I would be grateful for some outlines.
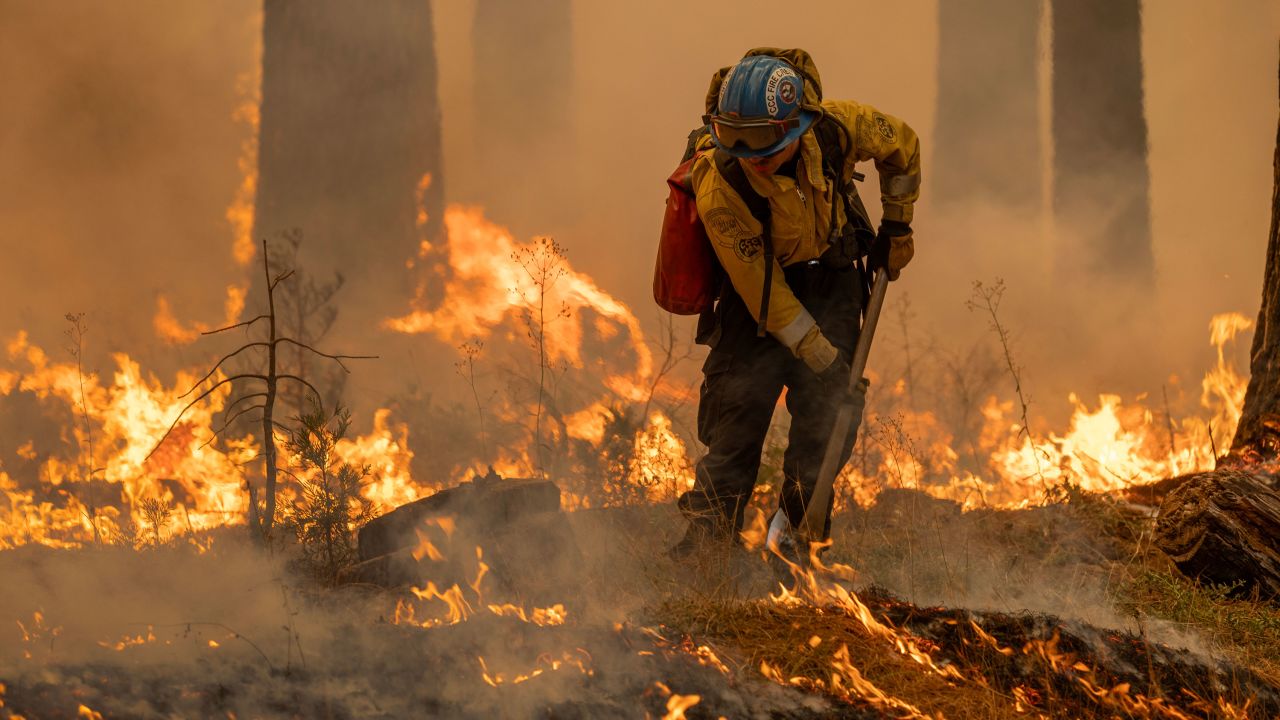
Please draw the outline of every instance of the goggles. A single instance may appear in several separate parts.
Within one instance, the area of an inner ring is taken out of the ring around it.
[[[798,113],[789,118],[777,120],[767,118],[743,120],[707,115],[703,118],[718,144],[729,151],[743,149],[751,151],[758,151],[772,147],[784,139],[789,132],[801,126],[802,116]]]

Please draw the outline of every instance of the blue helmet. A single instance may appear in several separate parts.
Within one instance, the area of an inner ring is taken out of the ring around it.
[[[730,69],[723,79],[718,97],[716,114],[706,117],[716,145],[735,157],[755,157],[773,154],[797,139],[809,128],[819,114],[813,111],[801,109],[804,93],[804,79],[793,66],[781,59],[766,55],[758,55],[745,58]]]

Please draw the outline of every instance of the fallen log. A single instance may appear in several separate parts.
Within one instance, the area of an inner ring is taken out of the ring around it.
[[[402,506],[367,523],[358,533],[358,553],[361,560],[367,561],[417,543],[416,530],[429,518],[446,516],[454,519],[465,530],[490,531],[502,528],[522,518],[539,513],[560,511],[560,490],[552,481],[531,479],[504,479],[492,474],[488,476],[477,476],[472,480]]]
[[[389,588],[434,584],[440,588],[473,586],[482,574],[485,597],[503,600],[516,599],[539,606],[565,602],[565,584],[581,570],[582,558],[575,534],[560,509],[560,490],[552,481],[532,479],[503,479],[491,473],[402,506],[367,523],[358,533],[359,564],[343,569],[339,582],[368,584]]]
[[[1235,586],[1235,592],[1240,595],[1256,593],[1263,598],[1280,598],[1280,498],[1276,477],[1246,468],[1224,468],[1190,477],[1168,494],[1161,506],[1154,532],[1156,545],[1172,558],[1183,573],[1202,582]]]
[[[1156,509],[1160,507],[1169,494],[1181,487],[1190,479],[1196,477],[1201,473],[1189,473],[1168,477],[1149,483],[1131,485],[1119,491],[1119,495],[1125,500],[1133,504]]]

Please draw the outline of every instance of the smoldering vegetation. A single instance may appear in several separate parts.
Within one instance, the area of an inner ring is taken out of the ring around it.
[[[61,550],[32,546],[3,553],[3,574],[23,592],[5,594],[0,611],[18,619],[0,658],[4,711],[30,718],[79,717],[82,706],[105,717],[433,717],[659,717],[686,706],[690,717],[889,717],[906,707],[958,717],[1015,717],[1011,695],[1030,708],[1077,717],[1109,717],[1119,709],[1163,704],[1202,717],[1234,717],[1212,707],[1252,708],[1249,717],[1266,717],[1277,705],[1273,668],[1259,675],[1202,646],[1194,632],[1115,605],[1115,591],[1131,582],[1141,543],[1117,525],[1141,527],[1110,500],[1088,499],[1018,512],[966,513],[916,492],[886,492],[873,508],[841,515],[831,562],[846,560],[858,566],[858,604],[791,602],[778,582],[804,592],[757,551],[706,556],[693,565],[673,564],[661,555],[677,522],[669,506],[566,513],[569,540],[551,544],[534,531],[523,538],[546,562],[510,566],[498,552],[485,554],[493,569],[482,573],[467,539],[434,548],[469,576],[442,593],[449,563],[424,557],[416,589],[379,590],[368,586],[318,587],[289,568],[289,547],[266,553],[224,530],[199,540],[212,543],[204,553],[182,538],[143,551],[114,547]],[[922,645],[942,670],[922,668],[858,618],[860,606],[897,636]],[[831,662],[842,657],[886,697],[832,685]],[[515,586],[548,588],[566,601],[547,614],[502,589]],[[567,565],[554,559],[572,550],[581,560]]]

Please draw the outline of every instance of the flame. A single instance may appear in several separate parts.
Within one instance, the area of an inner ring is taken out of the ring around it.
[[[487,663],[481,655],[477,657],[482,673],[482,677],[486,683],[493,687],[498,687],[504,684],[520,684],[548,672],[553,672],[565,667],[576,669],[585,676],[594,676],[594,670],[590,667],[591,657],[585,650],[578,648],[573,651],[565,651],[558,657],[554,657],[548,652],[538,657],[534,668],[524,673],[517,674],[508,681],[502,673],[491,673]]]
[[[421,600],[440,600],[446,607],[446,614],[443,621],[426,621],[422,625],[435,624],[459,624],[473,615],[475,611],[467,601],[458,585],[454,584],[442,593],[433,582],[429,581],[425,589],[411,588],[411,592]]]
[[[37,498],[35,489],[22,490],[7,474],[0,479],[0,485],[10,502],[8,522],[0,530],[0,543],[7,547],[36,541],[63,546],[94,538],[95,532],[109,536],[122,533],[122,516],[136,527],[148,527],[141,509],[146,500],[170,506],[186,528],[194,531],[240,522],[246,507],[241,466],[256,453],[249,445],[232,443],[222,451],[206,444],[217,412],[221,410],[230,389],[225,387],[211,394],[208,401],[192,408],[155,453],[156,444],[188,402],[183,396],[197,378],[180,372],[171,388],[145,376],[137,363],[123,354],[113,355],[117,368],[108,387],[94,373],[81,374],[74,363],[52,363],[40,348],[30,345],[22,334],[8,344],[9,359],[27,364],[12,387],[43,400],[59,400],[76,415],[88,415],[93,427],[77,422],[70,427],[71,440],[80,448],[92,447],[95,454],[84,463],[49,457],[40,465],[40,491],[57,496],[64,505]]]
[[[635,437],[633,450],[628,476],[630,482],[644,488],[647,499],[652,503],[673,502],[683,492],[692,488],[694,484],[694,470],[683,442],[674,432],[672,422],[666,415],[660,412],[650,414],[647,427]]]
[[[127,648],[152,643],[156,641],[152,626],[148,625],[147,630],[145,635],[139,634],[132,636],[126,635],[114,643],[106,641],[98,641],[99,646],[119,652],[123,651]]]
[[[1218,455],[1227,449],[1241,415],[1247,382],[1231,361],[1228,347],[1253,324],[1238,313],[1217,314],[1209,325],[1217,360],[1203,378],[1198,413],[1175,419],[1169,405],[1155,406],[1145,397],[1129,402],[1114,394],[1101,394],[1091,403],[1072,392],[1066,399],[1073,410],[1065,432],[1024,433],[1013,402],[990,396],[981,407],[982,426],[974,445],[982,464],[981,468],[962,468],[953,437],[932,412],[903,410],[891,415],[868,414],[863,423],[863,435],[872,435],[871,450],[845,467],[837,481],[837,509],[848,502],[869,507],[884,487],[914,488],[959,503],[965,510],[983,507],[1016,508],[1045,502],[1047,490],[1069,483],[1088,492],[1109,492],[1175,475],[1212,469]],[[890,403],[906,395],[900,383],[889,390]]]
[[[685,712],[701,702],[701,696],[696,694],[682,695],[672,693],[668,698],[666,704],[667,713],[663,716],[663,720],[684,720],[686,717]]]
[[[67,439],[80,451],[80,459],[67,459],[53,455],[40,459],[38,483],[23,481],[0,469],[0,511],[0,550],[34,542],[57,547],[72,547],[100,539],[128,539],[141,528],[153,528],[144,510],[149,502],[163,509],[177,531],[187,536],[202,530],[244,523],[248,507],[246,466],[259,455],[255,437],[210,442],[231,389],[226,385],[187,410],[171,432],[169,427],[191,400],[184,395],[198,377],[192,372],[179,372],[170,385],[145,375],[138,363],[122,353],[113,356],[116,368],[108,384],[92,372],[81,373],[73,362],[54,362],[21,332],[4,348],[13,370],[0,371],[0,396],[23,391],[77,419],[66,428]],[[414,454],[408,448],[407,427],[389,420],[389,410],[376,412],[371,433],[342,440],[334,451],[343,462],[371,467],[371,478],[363,493],[381,512],[431,492],[413,481],[408,468]],[[31,439],[19,445],[20,455],[31,460],[38,457]],[[285,485],[279,501],[288,502],[293,491]],[[202,549],[199,538],[188,537]],[[89,423],[78,420],[87,414]]]
[[[505,603],[501,605],[492,604],[488,605],[488,610],[493,614],[499,616],[514,617],[524,622],[542,626],[555,626],[564,624],[567,614],[563,604],[558,603],[546,608],[534,608],[531,613],[526,613],[524,608],[516,606],[510,603]]]
[[[153,317],[153,330],[160,339],[171,345],[187,345],[198,339],[202,333],[213,329],[209,324],[197,321],[188,326],[184,325],[174,314],[170,306],[168,298],[159,294],[156,301],[156,311]],[[237,324],[244,309],[247,286],[230,285],[226,287],[224,304],[224,318],[221,328]]]
[[[838,694],[851,694],[864,699],[880,707],[903,713],[903,717],[922,720],[930,720],[928,716],[909,703],[888,694],[863,677],[858,669],[851,661],[847,645],[841,645],[833,657],[832,664],[831,690]]]
[[[415,225],[421,233],[426,226],[429,220],[429,216],[426,210],[426,194],[432,183],[432,174],[428,172],[421,177],[415,189],[415,204],[417,211],[415,218]],[[425,254],[426,248],[422,249]],[[423,243],[427,242],[424,238]]]
[[[408,427],[402,423],[393,423],[390,419],[390,411],[384,408],[375,411],[372,431],[366,435],[340,440],[335,448],[335,453],[341,461],[356,467],[370,466],[372,479],[363,487],[362,494],[372,502],[379,515],[399,506],[420,498],[427,490],[413,482],[410,471],[413,453],[409,448]]]
[[[557,603],[545,608],[533,608],[529,610],[509,602],[497,603],[485,603],[482,586],[489,569],[483,558],[483,549],[477,546],[474,551],[476,560],[475,579],[467,584],[474,598],[474,604],[468,600],[465,591],[455,582],[443,591],[434,581],[428,581],[425,588],[411,587],[411,592],[418,600],[442,603],[435,607],[444,611],[443,615],[418,620],[419,612],[428,608],[413,605],[401,599],[397,604],[394,623],[430,627],[459,624],[475,616],[477,607],[483,608],[494,616],[514,618],[537,626],[555,626],[565,624],[568,614],[563,604]],[[435,562],[442,562],[447,559],[435,543],[442,538],[432,538],[431,528],[438,529],[444,540],[451,539],[455,522],[449,517],[429,518],[421,527],[415,529],[419,542],[412,554],[416,561],[426,557]]]
[[[41,652],[45,654],[52,654],[54,647],[54,641],[62,634],[62,626],[47,627],[43,611],[37,610],[32,613],[32,619],[29,624],[19,620],[15,621],[20,631],[24,645],[23,655],[26,660],[33,660],[35,652]]]
[[[551,315],[564,314],[560,321],[546,324],[547,351],[550,362],[563,361],[578,369],[584,367],[582,348],[589,315],[592,335],[605,341],[625,332],[627,353],[635,360],[632,372],[605,378],[609,388],[623,397],[639,401],[646,390],[645,380],[652,375],[652,357],[637,319],[627,306],[600,289],[590,277],[574,270],[563,257],[549,258],[546,254],[560,251],[545,238],[519,244],[506,229],[486,221],[480,208],[451,206],[445,212],[449,271],[441,305],[433,309],[416,309],[403,316],[386,320],[386,327],[402,333],[431,333],[452,346],[474,338],[485,338],[505,323],[510,328],[521,321],[522,313],[536,313],[541,306]],[[538,283],[521,264],[522,253],[555,262],[555,280],[546,284],[544,299],[541,295]]]

